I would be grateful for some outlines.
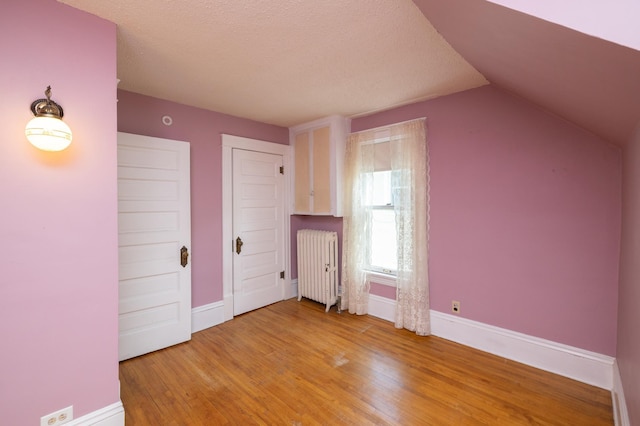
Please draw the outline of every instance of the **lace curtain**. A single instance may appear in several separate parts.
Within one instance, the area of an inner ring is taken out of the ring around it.
[[[343,267],[341,308],[356,314],[366,314],[368,310],[369,280],[365,269],[370,258],[371,234],[371,200],[373,196],[373,175],[376,159],[375,150],[377,142],[388,141],[392,191],[397,235],[397,298],[395,324],[396,328],[406,328],[420,335],[430,334],[428,272],[428,152],[426,138],[425,119],[420,119],[372,130],[350,134],[347,142],[345,160],[345,189],[343,229]]]

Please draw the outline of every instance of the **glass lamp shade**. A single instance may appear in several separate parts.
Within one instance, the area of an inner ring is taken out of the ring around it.
[[[36,116],[28,123],[25,129],[25,134],[30,143],[41,150],[50,151],[60,151],[66,149],[70,144],[72,140],[72,132],[68,125],[58,118],[43,116]]]

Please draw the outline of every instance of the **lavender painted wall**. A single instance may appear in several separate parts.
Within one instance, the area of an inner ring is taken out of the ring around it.
[[[621,168],[620,149],[577,127],[491,86],[456,94],[352,120],[352,132],[426,116],[431,159],[430,287],[432,309],[449,313],[451,299],[462,301],[462,317],[608,355],[615,355],[620,230]]]
[[[618,313],[618,328],[617,359],[620,372],[631,425],[640,424],[640,311],[637,306],[640,298],[640,239],[640,124],[631,140],[625,148],[623,154],[623,174],[622,223],[623,231],[621,245],[620,278]]]
[[[119,402],[118,360],[116,128],[116,25],[51,0],[3,0],[0,16],[0,51],[2,55],[0,71],[0,114],[3,124],[0,128],[0,192],[2,200],[0,228],[2,277],[0,287],[0,405],[2,409],[2,425],[38,425],[43,415],[73,404],[76,418]],[[74,140],[68,150],[58,153],[47,153],[30,146],[24,135],[24,128],[31,116],[29,104],[42,96],[47,85],[52,85],[53,99],[64,107],[65,120],[73,130]]]
[[[222,244],[221,240],[222,228],[222,161],[221,134],[228,134],[284,144],[288,144],[288,129],[171,102],[125,91],[118,90],[118,130],[122,132],[186,141],[191,144],[191,195],[192,239],[191,255],[192,267],[192,306],[196,307],[222,300],[223,296],[222,283]],[[172,116],[173,122],[172,126],[166,126],[161,122],[164,115]]]

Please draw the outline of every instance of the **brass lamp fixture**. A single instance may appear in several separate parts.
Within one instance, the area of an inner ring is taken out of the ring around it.
[[[50,151],[60,151],[66,149],[70,144],[72,140],[72,132],[68,125],[62,121],[63,113],[62,107],[58,104],[51,100],[51,88],[49,85],[45,91],[46,99],[37,99],[31,105],[31,110],[35,117],[29,121],[25,129],[25,134],[30,143],[41,150]]]

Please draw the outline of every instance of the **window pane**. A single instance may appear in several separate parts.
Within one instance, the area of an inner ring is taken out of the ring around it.
[[[373,173],[373,183],[374,187],[373,192],[373,200],[372,205],[384,206],[385,205],[391,205],[392,200],[391,195],[391,171],[379,171]]]
[[[386,270],[395,272],[397,269],[397,245],[396,236],[395,217],[393,209],[372,209],[372,238],[371,261],[371,266],[377,270]]]

